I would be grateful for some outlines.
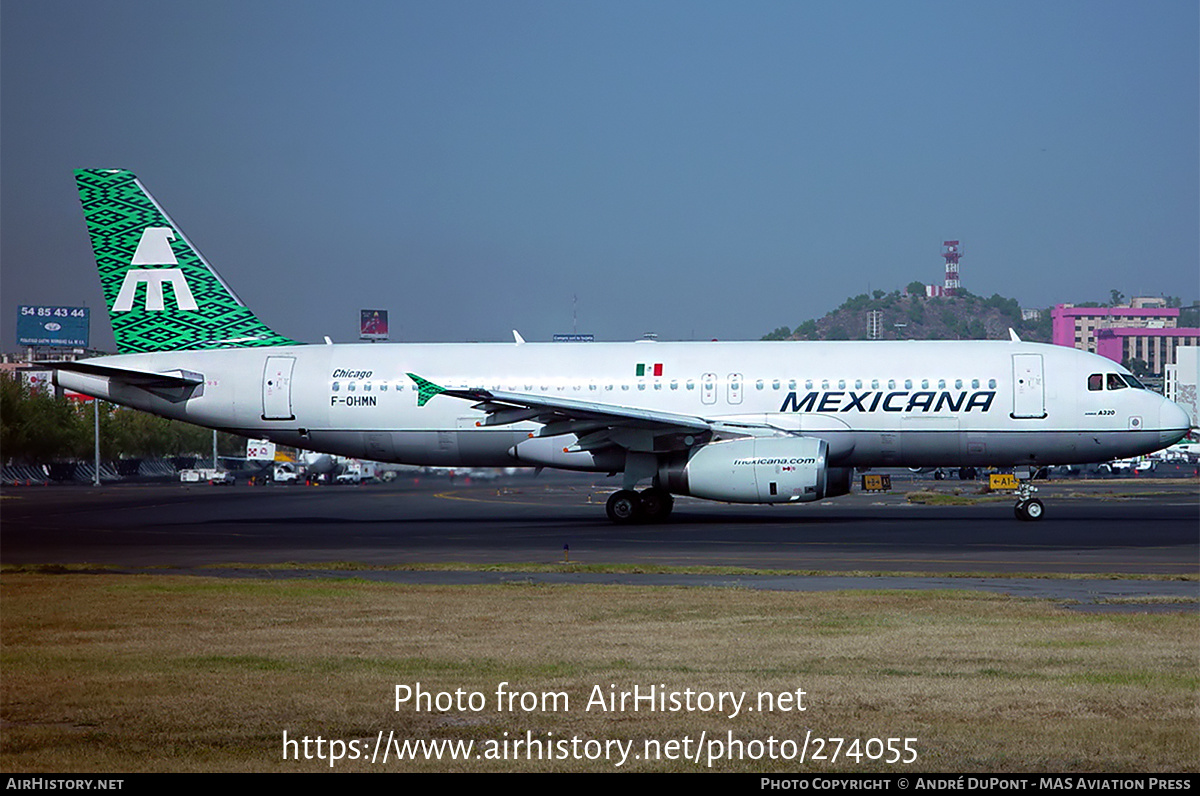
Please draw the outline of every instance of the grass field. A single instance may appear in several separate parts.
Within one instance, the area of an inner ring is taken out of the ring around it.
[[[471,741],[472,758],[377,763],[343,758],[334,770],[422,771],[689,771],[709,769],[724,771],[1200,771],[1200,618],[1193,609],[1176,613],[1084,614],[1050,604],[961,591],[811,593],[626,586],[410,586],[341,580],[199,578],[159,575],[9,573],[0,574],[0,764],[5,772],[268,771],[329,770],[329,760],[284,760],[283,738],[358,741],[368,755],[381,732],[402,739]],[[587,705],[596,685],[603,694],[653,686],[673,691],[746,693],[742,710],[603,710]],[[530,749],[512,759],[511,740],[529,738],[583,755],[616,740],[632,751],[619,768],[615,759],[527,759]],[[410,701],[395,710],[397,684],[432,692],[478,692],[483,709],[415,710]],[[918,761],[908,765],[867,759],[870,738],[913,738]],[[534,709],[495,709],[499,684],[512,691],[567,696]],[[797,694],[806,709],[749,710],[760,692]],[[838,761],[811,759],[817,750],[831,757],[834,742],[817,749],[812,738],[845,738]],[[779,754],[794,753],[807,736],[806,759],[768,759],[769,738]],[[509,741],[509,759],[475,759]],[[700,752],[700,761],[663,758],[673,756]],[[645,759],[647,745],[660,751],[659,759]]]

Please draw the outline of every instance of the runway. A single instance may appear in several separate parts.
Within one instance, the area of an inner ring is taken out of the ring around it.
[[[1168,579],[1200,572],[1200,506],[1195,479],[1048,482],[1039,486],[1048,516],[1038,524],[1015,521],[1010,498],[964,506],[913,505],[904,495],[933,482],[907,484],[888,494],[857,493],[821,503],[782,507],[730,505],[680,498],[670,522],[660,525],[612,526],[604,516],[603,503],[610,486],[601,479],[556,475],[471,483],[429,477],[361,487],[221,487],[176,484],[10,488],[3,491],[0,561],[8,565],[91,563],[133,569],[232,571],[238,564],[261,565],[294,562],[298,572],[324,572],[332,561],[368,568],[399,568],[462,562],[462,573],[387,571],[386,579],[476,582],[520,577],[520,565],[613,565],[629,570],[623,576],[564,572],[536,575],[540,579],[652,581],[637,569],[670,570],[652,578],[768,588],[935,587],[980,588],[995,580],[1010,593],[1059,594],[1045,578],[1052,575],[1058,586],[1087,575],[1114,574],[1141,579],[1086,578],[1086,592],[1126,599],[1133,593],[1195,599],[1198,583]],[[977,486],[941,483],[936,489],[974,499]],[[717,576],[672,568],[721,567]],[[731,567],[772,573],[730,577]],[[505,565],[506,573],[480,572],[481,565]],[[844,575],[875,574],[865,586],[863,578]],[[878,575],[903,572],[899,580]]]

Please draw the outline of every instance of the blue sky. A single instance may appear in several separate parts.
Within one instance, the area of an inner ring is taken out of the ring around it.
[[[360,307],[389,309],[393,340],[507,340],[513,327],[531,341],[570,331],[576,295],[579,330],[606,340],[634,339],[651,330],[664,339],[747,339],[824,314],[852,294],[942,279],[941,241],[962,240],[961,282],[974,293],[1013,296],[1026,306],[1106,299],[1113,287],[1129,295],[1200,295],[1200,16],[1196,2],[583,2],[192,2],[3,0],[0,15],[0,332],[5,351],[15,348],[15,307],[21,303],[90,304],[94,344],[112,345],[71,172],[77,166],[133,169],[226,279],[267,324],[296,339],[353,341]]]

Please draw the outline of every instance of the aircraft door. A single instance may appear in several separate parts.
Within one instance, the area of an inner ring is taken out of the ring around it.
[[[1046,418],[1044,394],[1043,359],[1042,354],[1014,354],[1012,358],[1013,376],[1013,418]]]
[[[292,373],[295,362],[295,357],[270,356],[266,358],[262,387],[262,402],[263,406],[262,419],[267,420],[295,420],[291,404],[291,393]]]
[[[743,379],[742,374],[736,373],[732,373],[728,375],[727,392],[727,399],[729,404],[734,405],[741,404],[742,400],[742,394]]]

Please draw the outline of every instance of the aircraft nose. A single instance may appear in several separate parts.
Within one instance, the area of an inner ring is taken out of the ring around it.
[[[1169,446],[1184,438],[1189,432],[1191,425],[1191,419],[1183,408],[1171,401],[1163,399],[1160,409],[1160,441],[1163,447]]]

